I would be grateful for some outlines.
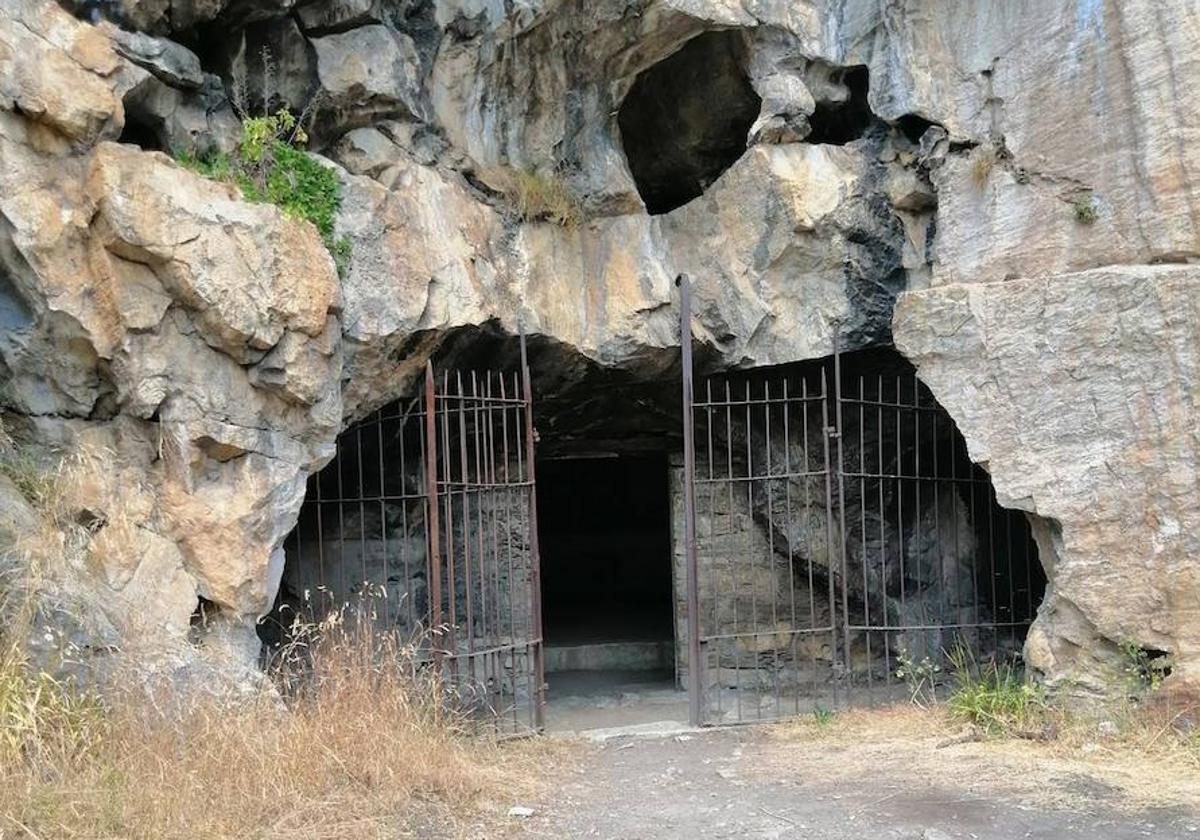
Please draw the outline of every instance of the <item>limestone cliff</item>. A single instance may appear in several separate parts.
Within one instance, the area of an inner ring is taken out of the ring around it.
[[[88,504],[97,522],[132,519],[136,546],[121,569],[78,568],[111,626],[104,645],[213,645],[252,662],[255,620],[271,607],[307,477],[326,462],[344,425],[402,394],[453,328],[487,323],[544,336],[598,364],[639,370],[678,344],[673,277],[687,271],[697,283],[697,333],[718,365],[741,367],[799,361],[895,341],[952,414],[1007,505],[1032,513],[1052,586],[1028,642],[1028,659],[1048,676],[1104,686],[1123,640],[1176,654],[1179,676],[1200,680],[1196,335],[1200,248],[1200,107],[1188,93],[1200,84],[1200,9],[1190,2],[851,0],[331,0],[0,0],[0,404],[7,427],[27,442],[94,445],[118,455],[110,480]],[[237,144],[240,111],[270,107],[305,114],[313,150],[337,170],[344,196],[335,231],[349,243],[342,277],[312,226],[184,169],[165,152],[211,153]],[[568,191],[574,206],[566,225],[521,212],[509,187],[514,173],[531,173]],[[201,598],[220,616],[199,634],[188,623]],[[152,625],[126,619],[151,602]]]

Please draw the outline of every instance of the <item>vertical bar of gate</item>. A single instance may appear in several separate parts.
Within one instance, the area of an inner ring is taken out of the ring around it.
[[[533,649],[534,661],[533,669],[536,681],[534,696],[534,726],[540,732],[544,727],[545,681],[543,647],[543,631],[541,610],[540,561],[536,495],[535,458],[535,433],[533,421],[533,399],[525,333],[522,325],[520,332],[520,351],[521,359],[527,464],[529,523],[531,609],[533,613],[534,631]]]
[[[680,291],[680,315],[681,335],[683,427],[684,449],[684,513],[689,661],[689,717],[691,725],[698,726],[701,722],[701,670],[698,574],[694,489],[695,477],[695,458],[693,416],[693,373],[690,280],[686,274],[680,274],[676,281]]]
[[[832,435],[837,440],[837,467],[839,520],[840,530],[838,543],[841,581],[841,596],[844,666],[846,683],[847,701],[851,700],[853,679],[848,588],[849,584],[846,549],[845,492],[845,464],[842,438],[843,422],[843,410],[842,377],[840,353],[840,333],[835,329],[833,336],[835,425]],[[831,568],[831,579],[835,576]]]
[[[435,671],[441,679],[442,652],[439,635],[442,631],[440,538],[438,500],[436,418],[435,403],[435,380],[431,361],[427,362],[425,390],[425,457],[428,537],[428,571],[430,586],[430,613],[432,652],[435,663]]]

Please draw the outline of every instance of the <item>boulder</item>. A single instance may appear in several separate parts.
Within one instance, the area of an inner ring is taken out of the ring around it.
[[[35,126],[43,126],[68,141],[89,144],[105,137],[116,137],[120,132],[124,117],[119,92],[114,89],[115,78],[122,63],[108,40],[98,29],[78,25],[58,5],[35,0],[10,0],[0,18],[0,103],[7,110],[17,109],[23,117]]]
[[[1123,266],[1044,278],[985,284],[946,285],[901,296],[894,324],[897,347],[917,365],[918,372],[964,434],[972,459],[988,468],[1001,505],[1029,512],[1050,585],[1026,645],[1027,660],[1057,685],[1102,691],[1118,682],[1126,663],[1123,644],[1175,655],[1175,680],[1200,680],[1200,630],[1194,606],[1200,602],[1200,574],[1194,561],[1200,550],[1200,453],[1196,396],[1200,381],[1200,267]]]
[[[119,28],[110,26],[103,28],[113,41],[115,51],[135,64],[147,70],[156,78],[168,85],[187,90],[199,89],[206,80],[199,60],[195,54],[183,46],[165,38],[157,38],[143,33],[126,31]]]
[[[317,2],[308,2],[297,7],[296,14],[306,31],[316,33],[332,30],[343,30],[384,21],[383,6],[381,0],[317,0]]]

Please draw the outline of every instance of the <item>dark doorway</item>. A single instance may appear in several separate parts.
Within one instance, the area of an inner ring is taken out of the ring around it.
[[[670,513],[667,460],[662,454],[550,460],[538,464],[538,496],[544,632],[547,645],[558,646],[621,642],[671,641],[673,634]]]

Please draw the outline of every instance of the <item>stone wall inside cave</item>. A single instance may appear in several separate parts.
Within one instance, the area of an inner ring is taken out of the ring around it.
[[[459,327],[490,324],[568,346],[581,362],[558,373],[582,377],[587,363],[649,379],[670,369],[679,340],[673,279],[682,270],[694,277],[698,348],[714,368],[743,368],[824,358],[839,335],[845,350],[886,345],[895,338],[964,431],[974,459],[992,473],[1004,503],[1034,515],[1052,592],[1035,625],[1029,660],[1053,680],[1105,690],[1127,641],[1177,658],[1173,679],[1196,679],[1195,473],[1194,264],[1200,257],[1200,140],[1195,102],[1177,93],[1198,84],[1196,9],[1186,2],[955,4],[918,0],[885,8],[867,0],[536,2],[508,6],[451,2],[274,3],[132,0],[103,4],[9,0],[0,12],[0,410],[18,445],[35,449],[93,447],[116,455],[117,465],[80,505],[100,535],[111,521],[132,522],[127,553],[105,568],[81,560],[62,574],[89,599],[99,627],[90,649],[156,651],[174,662],[253,663],[255,621],[271,607],[307,480],[332,457],[338,432],[410,390],[430,356],[450,346]],[[337,171],[344,199],[335,224],[350,256],[341,276],[311,227],[178,166],[163,150],[226,151],[237,142],[239,108],[258,109],[264,97],[310,116],[311,149]],[[577,225],[522,219],[496,173],[517,171],[561,184],[579,204]],[[648,199],[635,160],[672,160],[690,200],[672,209]],[[696,84],[724,98],[706,113],[656,77],[707,50]],[[644,90],[692,116],[686,127],[640,133],[647,156],[627,145],[652,121],[638,101]],[[40,515],[3,479],[4,509]],[[190,618],[201,598],[218,620],[193,628]]]

